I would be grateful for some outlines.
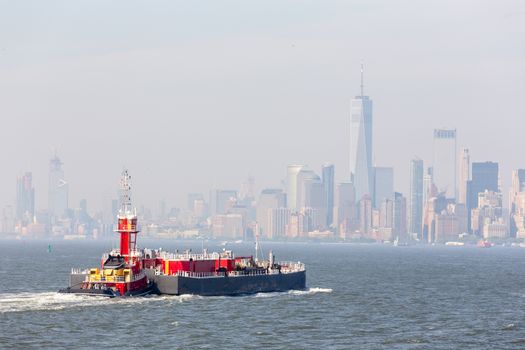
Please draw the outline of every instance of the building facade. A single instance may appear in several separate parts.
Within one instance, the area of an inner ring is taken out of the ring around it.
[[[410,161],[410,194],[408,223],[409,229],[409,233],[419,237],[421,233],[423,212],[423,175],[424,167],[423,160],[417,158]]]
[[[433,144],[434,149],[433,166],[433,177],[434,183],[439,192],[443,192],[448,199],[456,199],[456,178],[457,174],[456,167],[457,162],[456,145],[456,129],[435,129],[434,131]]]

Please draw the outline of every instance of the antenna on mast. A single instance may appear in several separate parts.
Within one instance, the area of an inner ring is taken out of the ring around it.
[[[255,262],[258,262],[258,256],[259,244],[258,240],[259,234],[259,229],[257,221],[255,224]]]
[[[131,206],[132,208],[131,199],[131,177],[126,169],[124,169],[121,176],[120,185],[120,197],[121,213],[124,215],[131,214]]]

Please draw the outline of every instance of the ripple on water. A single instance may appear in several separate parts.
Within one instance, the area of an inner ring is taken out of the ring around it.
[[[116,305],[137,304],[166,301],[170,302],[181,303],[201,299],[201,296],[191,295],[169,296],[152,296],[133,298],[113,298],[86,296],[53,292],[31,293],[22,292],[24,293],[10,293],[0,294],[0,314],[7,313],[34,311],[56,311],[70,308],[89,307],[93,307],[105,305]]]

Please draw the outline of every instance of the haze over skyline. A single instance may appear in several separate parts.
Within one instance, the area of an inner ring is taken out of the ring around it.
[[[350,98],[359,94],[361,59],[365,64],[365,94],[374,99],[374,164],[395,167],[395,188],[408,195],[409,159],[419,155],[428,167],[432,160],[432,129],[446,127],[458,129],[458,149],[468,146],[473,161],[499,161],[503,194],[508,191],[511,169],[525,166],[520,150],[525,147],[523,93],[525,77],[525,6],[517,1],[462,2],[436,1],[423,4],[407,1],[308,2],[206,2],[201,5],[162,1],[157,8],[146,2],[0,2],[0,112],[2,123],[0,142],[4,171],[0,173],[0,205],[14,203],[16,176],[32,170],[38,210],[47,207],[48,162],[56,148],[70,186],[70,203],[75,207],[81,198],[88,198],[90,210],[105,208],[116,194],[119,173],[125,165],[133,176],[137,203],[153,206],[161,199],[181,207],[188,192],[206,192],[212,187],[237,189],[248,175],[255,177],[257,189],[280,186],[289,163],[305,163],[318,172],[324,162],[334,162],[337,182],[349,180],[349,136]]]

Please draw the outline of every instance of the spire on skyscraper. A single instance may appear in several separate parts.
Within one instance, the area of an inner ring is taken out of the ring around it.
[[[361,93],[361,97],[365,96],[364,95],[364,70],[363,61],[361,61],[361,71],[360,69],[361,77],[361,83],[360,87]]]

